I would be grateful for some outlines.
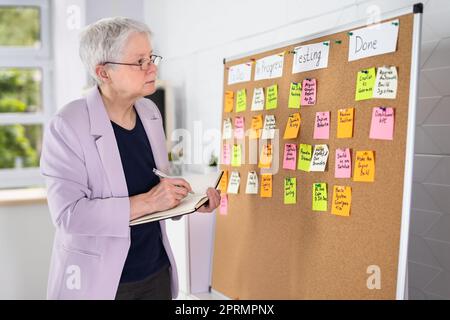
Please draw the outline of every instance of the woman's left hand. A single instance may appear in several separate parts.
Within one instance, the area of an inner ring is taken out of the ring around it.
[[[208,198],[208,202],[202,206],[196,211],[200,212],[211,212],[219,206],[220,202],[220,191],[213,188],[208,188],[207,193]]]

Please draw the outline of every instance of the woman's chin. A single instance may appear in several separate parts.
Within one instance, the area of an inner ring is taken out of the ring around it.
[[[149,95],[153,94],[156,90],[155,83],[153,82],[148,82],[150,83],[145,83],[143,87],[143,92],[144,90],[145,95]]]

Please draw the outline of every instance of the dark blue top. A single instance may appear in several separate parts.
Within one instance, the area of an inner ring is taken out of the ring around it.
[[[156,167],[151,147],[143,125],[137,113],[136,114],[136,125],[132,130],[128,130],[112,122],[113,127],[121,158],[123,168],[130,197],[138,194],[145,193],[155,186],[160,182],[159,178],[151,171]],[[120,283],[139,281],[159,271],[170,263],[162,243],[161,236],[161,231],[159,222],[152,222],[131,226],[131,244],[121,277]]]

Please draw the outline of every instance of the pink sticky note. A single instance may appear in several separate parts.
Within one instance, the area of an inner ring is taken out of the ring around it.
[[[231,161],[231,145],[229,144],[223,144],[222,155],[222,164],[229,165],[230,165]]]
[[[292,170],[296,170],[296,161],[297,149],[297,145],[295,144],[285,144],[284,157],[283,164],[283,168],[286,169]]]
[[[330,118],[330,112],[317,112],[316,115],[315,120],[314,135],[314,139],[329,139]]]
[[[316,79],[304,79],[302,83],[301,106],[315,105],[316,103],[316,91],[317,93]]]
[[[383,107],[375,107],[373,109],[371,125],[370,132],[370,138],[373,139],[389,140],[393,140],[394,118],[394,112],[393,108]]]
[[[351,157],[349,148],[345,148],[347,149],[336,149],[335,166],[335,177],[338,178],[350,178],[351,176],[351,167],[352,169],[351,161]]]
[[[220,205],[220,211],[219,209],[220,214],[225,215],[227,214],[228,208],[228,201],[227,194],[221,194]]]
[[[243,139],[244,137],[245,132],[244,131],[244,117],[239,116],[235,118],[234,125],[235,125],[234,136],[237,139]]]

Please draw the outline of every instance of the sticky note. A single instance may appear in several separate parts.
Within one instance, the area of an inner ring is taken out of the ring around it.
[[[335,164],[335,178],[350,178],[351,176],[351,156],[349,147],[344,149],[336,149]]]
[[[310,170],[310,166],[312,155],[312,145],[306,144],[300,144],[299,150],[298,163],[298,169],[302,171],[309,172]]]
[[[227,193],[232,194],[238,194],[239,190],[240,180],[239,172],[235,171],[233,171],[230,176],[227,191]]]
[[[267,86],[266,93],[266,110],[276,109],[277,108],[278,88],[276,84],[268,87]]]
[[[228,209],[228,198],[227,194],[221,194],[220,205],[219,213],[222,215],[227,215]]]
[[[329,139],[330,121],[330,112],[316,112],[315,120],[314,135],[314,139]]]
[[[268,197],[272,197],[272,174],[262,174],[261,177],[261,197],[265,198]]]
[[[342,216],[349,216],[350,214],[351,202],[351,187],[347,186],[336,186],[336,184],[333,188],[332,208],[331,212],[332,214]]]
[[[241,145],[237,144],[234,144],[232,148],[232,153],[231,164],[234,168],[235,167],[241,166],[242,161],[241,156],[242,158],[242,152]]]
[[[261,134],[261,130],[263,127],[263,123],[262,114],[260,114],[252,117],[251,128],[249,138],[252,139],[256,139],[260,138]]]
[[[304,79],[302,85],[302,92],[301,105],[304,106],[309,106],[314,105],[316,104],[317,84],[316,79]]]
[[[222,151],[222,164],[226,165],[230,165],[231,161],[231,145],[227,143],[225,144],[223,144]]]
[[[246,110],[246,89],[242,89],[237,91],[236,106],[236,112],[241,112]]]
[[[275,115],[266,115],[264,119],[264,124],[262,132],[262,139],[274,139],[275,135],[276,123],[275,119]]]
[[[256,172],[254,171],[250,171],[248,174],[246,188],[245,194],[258,194],[259,187],[258,184],[258,177]]]
[[[264,109],[265,100],[263,88],[255,88],[253,94],[252,102],[251,111],[260,111]]]
[[[329,151],[328,147],[325,143],[320,145],[315,145],[310,165],[310,171],[315,172],[324,172],[326,167]]]
[[[382,66],[377,69],[377,73],[376,77],[375,86],[373,92],[373,98],[390,99],[396,99],[398,79],[397,74],[397,70],[395,66]]]
[[[375,160],[373,151],[356,151],[353,180],[363,182],[373,182],[375,178]]]
[[[234,123],[234,137],[237,139],[244,139],[245,131],[244,117],[239,116],[235,118]]]
[[[300,108],[301,96],[301,83],[298,83],[292,82],[290,86],[290,90],[288,102],[288,108],[293,108],[297,109]]]
[[[356,89],[355,96],[355,100],[358,101],[364,100],[371,99],[373,95],[373,90],[375,83],[375,68],[370,68],[368,69],[359,71],[357,75]]]
[[[284,179],[284,204],[295,204],[296,202],[296,178],[294,177],[288,177]]]
[[[289,116],[286,126],[283,139],[295,139],[297,138],[300,127],[301,121],[300,113],[294,113]]]
[[[272,156],[273,158],[272,151],[272,145],[270,144],[263,144],[262,147],[259,162],[259,168],[270,168],[272,163]]]
[[[325,183],[314,183],[313,185],[312,200],[312,210],[315,211],[327,211],[328,196],[327,195],[327,184]]]
[[[348,108],[344,109],[339,109],[338,112],[337,133],[337,138],[352,138],[353,136],[353,128],[354,112],[354,108]]]
[[[225,94],[225,112],[227,112],[228,113],[233,111],[234,96],[234,92],[232,91],[226,91]]]
[[[292,170],[296,170],[296,165],[297,149],[297,145],[295,144],[285,144],[284,154],[283,163],[283,168],[285,169]]]
[[[223,127],[223,132],[222,137],[224,140],[231,139],[233,135],[233,133],[231,119],[229,118],[225,119],[224,118]]]
[[[229,171],[225,170],[224,171],[221,178],[219,182],[219,189],[223,195],[224,194],[227,193],[228,179],[228,172]]]
[[[369,137],[372,139],[389,140],[393,140],[394,120],[394,109],[389,107],[376,107],[373,108],[371,124]]]

